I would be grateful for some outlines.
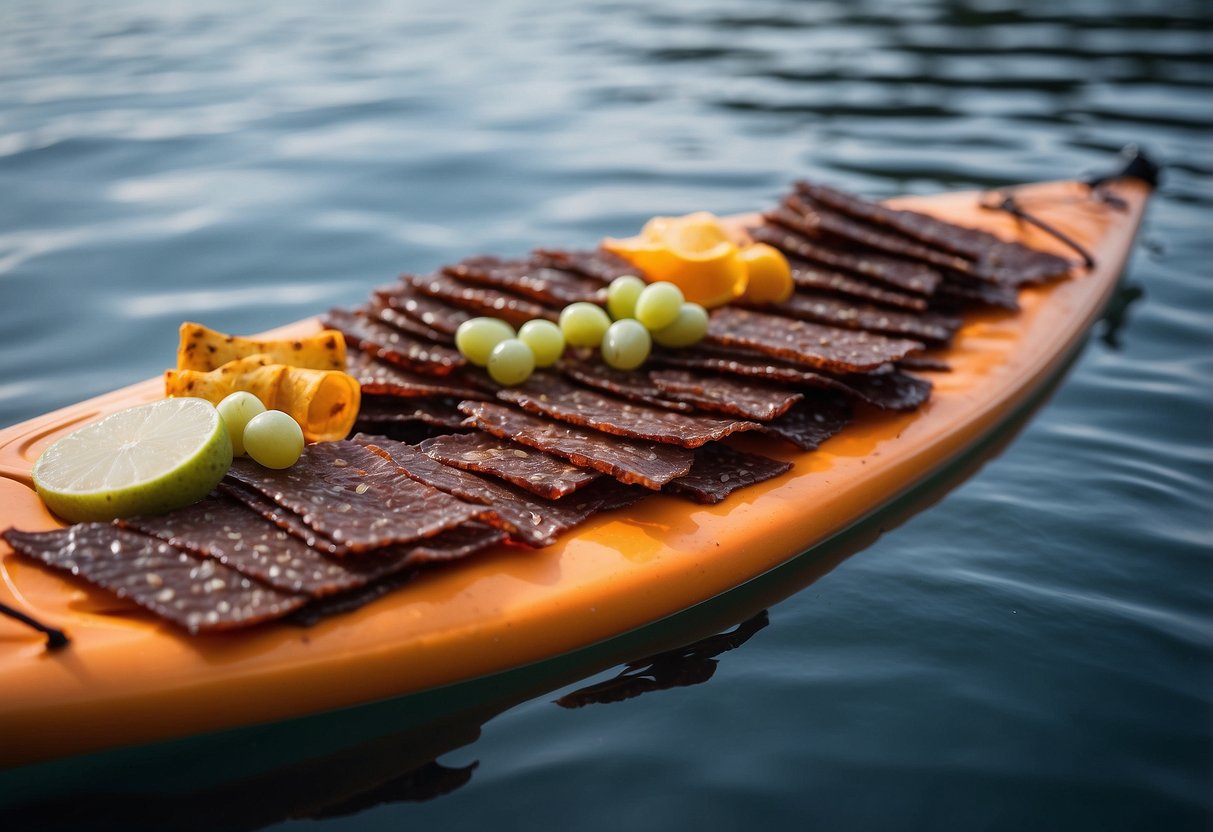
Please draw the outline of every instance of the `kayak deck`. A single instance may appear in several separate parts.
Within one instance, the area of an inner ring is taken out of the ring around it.
[[[0,618],[0,686],[6,691],[0,715],[0,765],[16,765],[104,748],[277,720],[398,696],[505,671],[592,645],[659,620],[740,585],[850,528],[991,434],[1057,374],[1078,348],[1116,285],[1148,197],[1148,185],[1136,180],[1118,180],[1103,187],[1124,203],[1093,199],[1087,186],[1072,181],[1017,188],[1018,201],[1094,254],[1094,268],[1077,268],[1070,280],[1020,291],[1021,312],[970,315],[946,356],[952,371],[927,373],[936,390],[922,410],[904,415],[863,412],[855,423],[810,454],[747,436],[738,444],[795,464],[788,474],[743,490],[715,506],[698,506],[656,494],[629,509],[599,515],[549,547],[533,551],[501,547],[451,566],[428,569],[405,587],[362,609],[304,629],[277,625],[232,635],[190,637],[129,604],[17,558],[0,542],[0,601],[69,632],[71,647],[48,654],[38,633]],[[153,379],[0,431],[0,528],[46,529],[59,526],[34,493],[28,472],[41,450],[64,433],[105,413],[162,396],[162,382]],[[1056,238],[1003,212],[979,209],[980,193],[960,193],[892,202],[1072,258],[1075,252]],[[313,332],[317,322],[305,320],[274,334]]]

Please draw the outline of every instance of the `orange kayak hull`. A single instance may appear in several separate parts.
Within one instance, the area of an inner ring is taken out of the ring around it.
[[[1074,357],[1116,286],[1150,195],[1146,183],[1122,178],[1101,188],[1119,200],[1095,200],[1086,186],[1075,182],[1041,183],[1016,190],[1019,202],[1092,252],[1096,264],[1057,284],[1023,290],[1019,314],[991,313],[971,317],[944,356],[953,371],[927,374],[936,386],[930,403],[911,414],[862,413],[857,422],[810,454],[747,437],[745,445],[794,463],[792,471],[706,508],[657,494],[628,509],[596,517],[552,546],[534,551],[503,547],[458,564],[429,570],[407,586],[353,613],[307,628],[271,626],[240,634],[192,637],[98,590],[18,558],[0,541],[0,601],[68,632],[73,642],[66,650],[47,653],[38,634],[0,617],[0,766],[16,766],[89,752],[275,721],[388,699],[483,677],[577,651],[656,622],[739,586],[850,530],[875,511],[908,493],[994,433],[1045,389]],[[46,529],[60,525],[31,489],[30,468],[42,449],[63,434],[105,413],[162,396],[162,382],[155,378],[0,431],[0,528]],[[978,192],[898,199],[892,202],[1074,258],[1074,252],[1053,237],[1005,213],[980,208]],[[319,326],[306,320],[274,334],[307,333]]]

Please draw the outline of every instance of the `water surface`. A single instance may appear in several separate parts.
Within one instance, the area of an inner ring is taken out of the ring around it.
[[[605,234],[627,234],[654,213],[735,212],[770,204],[795,177],[809,176],[876,197],[1085,175],[1106,168],[1125,143],[1141,143],[1167,170],[1126,277],[1135,300],[1118,330],[1099,330],[1064,384],[1008,449],[945,498],[769,611],[769,624],[717,658],[708,682],[570,710],[552,700],[615,675],[615,670],[537,698],[486,722],[478,739],[439,758],[450,792],[426,800],[398,785],[312,820],[265,819],[275,828],[1122,829],[1208,829],[1213,818],[1213,584],[1211,580],[1213,260],[1213,21],[1202,2],[726,2],[207,3],[9,0],[0,12],[0,426],[160,373],[175,352],[177,324],[187,317],[233,333],[258,331],[364,298],[370,287],[474,253],[519,254],[538,244],[590,246]]]

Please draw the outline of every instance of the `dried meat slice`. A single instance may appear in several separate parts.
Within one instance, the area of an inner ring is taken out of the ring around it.
[[[651,493],[649,489],[638,485],[630,485],[609,477],[604,477],[587,488],[597,497],[602,500],[601,511],[608,511],[628,507],[642,500]]]
[[[380,299],[376,299],[364,307],[355,309],[356,313],[368,318],[382,322],[405,334],[427,341],[448,345],[454,345],[454,338],[452,334],[435,328]]]
[[[827,396],[807,398],[778,419],[761,424],[761,429],[764,433],[785,441],[804,451],[815,450],[825,441],[838,433],[851,421],[852,415],[850,406],[844,398]]]
[[[415,573],[411,571],[387,576],[377,581],[336,594],[314,599],[284,619],[288,623],[302,627],[311,627],[330,617],[351,613],[395,591],[413,580]]]
[[[713,310],[706,339],[708,343],[740,347],[832,372],[862,372],[874,369],[924,347],[923,343],[906,339],[893,338],[861,330],[845,330],[804,321],[727,306]]]
[[[465,284],[445,274],[435,274],[428,276],[411,276],[404,279],[418,292],[449,303],[477,314],[500,318],[517,327],[529,320],[539,318],[555,321],[559,319],[559,309],[554,309],[508,292]]]
[[[862,246],[891,255],[923,262],[941,269],[949,269],[964,273],[971,273],[973,264],[965,258],[938,249],[930,248],[918,242],[877,226],[869,225],[837,212],[807,196],[794,194],[783,201],[786,207],[802,217],[804,222],[797,229],[810,236],[822,235]]]
[[[552,500],[559,499],[585,486],[602,476],[599,472],[578,467],[561,458],[478,431],[466,434],[449,434],[425,440],[417,446],[422,452],[445,465],[497,477],[537,495]]]
[[[933,313],[916,314],[891,310],[866,304],[861,304],[818,293],[796,291],[784,302],[760,307],[761,311],[844,328],[862,330],[889,335],[909,337],[936,345],[948,344],[963,322],[959,318]]]
[[[1018,300],[1018,290],[1012,286],[994,283],[987,283],[957,279],[948,274],[941,284],[935,297],[936,302],[943,304],[951,304],[962,308],[978,305],[1014,312],[1021,310]]]
[[[355,442],[345,440],[307,445],[298,463],[285,470],[266,469],[243,457],[234,461],[227,476],[258,491],[282,507],[297,514],[309,528],[356,553],[394,544],[410,543],[473,520],[491,522],[490,513],[481,506],[468,504],[436,489],[416,483],[389,462]]]
[[[899,210],[824,186],[799,181],[795,187],[798,192],[849,216],[887,227],[916,240],[974,261],[973,272],[990,279],[1016,286],[1059,278],[1067,274],[1071,265],[1065,258],[1032,249],[1019,243],[1005,241],[987,232],[955,225],[918,212]]]
[[[443,396],[461,398],[484,398],[490,394],[454,373],[439,377],[410,371],[398,365],[378,359],[374,355],[357,350],[350,350],[347,354],[346,372],[359,382],[363,394],[362,407],[366,406],[368,394],[404,398]]]
[[[200,556],[212,558],[249,577],[282,591],[318,597],[344,591],[407,568],[418,562],[406,548],[381,550],[359,557],[338,558],[327,556],[229,496],[213,496],[168,514],[130,518],[120,521],[121,526],[155,537]]]
[[[500,399],[511,402],[530,412],[615,435],[693,448],[738,432],[753,430],[756,426],[753,422],[680,413],[630,402],[570,384],[558,376],[546,373],[535,373],[524,385],[503,389],[499,394]]]
[[[829,375],[804,369],[802,366],[748,350],[704,345],[693,348],[676,350],[658,350],[653,353],[650,360],[656,365],[698,370],[704,370],[748,378],[755,378],[781,384],[822,389],[839,389],[840,385]]]
[[[509,485],[493,481],[461,469],[445,465],[433,459],[414,446],[381,437],[359,435],[356,439],[374,452],[381,453],[409,477],[466,501],[492,507],[492,523],[507,531],[513,540],[535,547],[551,546],[559,535],[586,520],[602,507],[602,499],[579,492],[560,500],[546,500]]]
[[[704,370],[750,378],[760,378],[779,383],[817,390],[834,391],[884,410],[902,411],[915,409],[928,399],[932,388],[930,382],[883,366],[872,372],[834,375],[812,372],[770,357],[739,349],[701,347],[693,350],[663,351],[654,355],[653,363],[695,370]]]
[[[299,515],[280,506],[257,490],[249,488],[234,480],[225,478],[217,488],[218,492],[239,502],[248,508],[304,542],[311,548],[324,553],[342,555],[349,553],[348,547],[342,544],[338,544],[319,534],[303,522]]]
[[[899,290],[926,296],[933,294],[941,279],[939,271],[922,264],[883,255],[847,251],[810,239],[798,229],[800,218],[792,211],[782,207],[764,214],[766,224],[749,230],[754,240],[772,245],[787,253],[840,270],[864,276]]]
[[[606,303],[605,290],[600,281],[570,270],[550,267],[537,258],[514,259],[506,260],[490,256],[479,256],[466,259],[453,266],[444,267],[442,272],[464,281],[507,291],[530,298],[546,306],[561,307],[579,301]]]
[[[894,368],[885,371],[862,374],[852,374],[839,377],[840,383],[845,386],[854,398],[881,409],[896,412],[907,412],[917,409],[929,400],[933,386],[930,381]]]
[[[452,340],[460,324],[473,317],[471,313],[431,297],[419,294],[408,284],[402,282],[397,285],[376,290],[374,294],[377,302],[381,303],[405,314],[422,324],[446,335]]]
[[[824,291],[869,301],[877,304],[916,311],[925,311],[929,305],[927,299],[921,296],[894,290],[864,279],[826,268],[798,257],[789,256],[788,260],[793,282],[798,288]]]
[[[389,594],[412,580],[417,573],[412,569],[383,577],[373,582],[340,593],[317,598],[289,616],[287,622],[301,626],[312,626],[324,619],[335,615],[349,613]],[[458,560],[505,541],[506,537],[503,531],[474,523],[449,530],[408,548],[411,565]]]
[[[466,398],[484,398],[477,395],[472,397],[437,397],[433,398],[385,399],[378,398],[364,399],[359,413],[358,424],[373,425],[399,424],[417,422],[435,427],[455,430],[461,427],[463,418],[458,409],[458,403]]]
[[[911,354],[898,361],[895,366],[899,369],[910,371],[951,372],[951,365],[941,357],[924,353],[922,354]]]
[[[725,413],[732,416],[759,421],[770,421],[786,412],[804,397],[802,393],[758,382],[710,376],[683,370],[654,370],[649,375],[654,384],[668,396],[680,398],[701,408]]]
[[[2,535],[14,550],[56,569],[65,571],[133,602],[194,634],[239,629],[280,618],[306,604],[307,596],[282,592],[250,579],[214,560],[193,555],[158,539],[104,523],[86,523],[52,531],[26,532],[10,529]]]
[[[567,459],[575,465],[600,471],[622,483],[639,485],[656,491],[671,480],[689,473],[693,460],[693,451],[678,446],[627,439],[546,419],[497,404],[469,401],[461,404],[460,408],[469,418],[469,424],[500,438],[509,438],[521,444]]]
[[[417,372],[433,375],[446,375],[466,365],[465,359],[455,349],[414,338],[378,321],[371,320],[349,310],[333,308],[321,318],[325,326],[341,331],[345,338],[357,349],[374,355],[384,360]]]
[[[615,369],[602,364],[585,361],[567,360],[561,362],[559,369],[567,376],[582,385],[602,390],[632,401],[640,402],[665,409],[687,412],[694,411],[693,406],[686,402],[674,400],[664,396],[660,388],[652,382],[648,374],[640,371],[624,371]]]
[[[737,450],[723,444],[715,444],[695,450],[695,461],[690,474],[671,482],[664,488],[664,492],[688,498],[702,504],[717,504],[737,490],[781,475],[791,469],[791,463]]]
[[[542,248],[534,251],[533,256],[538,263],[554,268],[572,271],[606,284],[620,276],[639,273],[634,266],[619,256],[601,249],[582,251],[570,251]]]

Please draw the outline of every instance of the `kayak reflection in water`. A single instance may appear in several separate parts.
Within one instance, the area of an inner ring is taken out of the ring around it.
[[[751,637],[769,624],[768,612],[764,610],[731,630],[702,640],[678,649],[628,663],[614,678],[577,690],[554,701],[564,708],[577,708],[590,704],[602,704],[626,700],[647,692],[704,683],[713,676],[718,663],[716,656],[741,646]]]

